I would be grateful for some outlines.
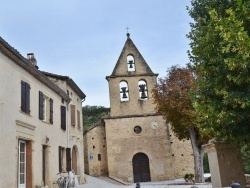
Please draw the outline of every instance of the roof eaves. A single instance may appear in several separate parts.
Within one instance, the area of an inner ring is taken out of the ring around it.
[[[86,96],[82,91],[77,85],[70,77],[56,74],[43,71],[40,71],[47,76],[57,79],[61,80],[66,81],[67,84],[78,94],[81,99],[81,100],[85,99]]]
[[[67,80],[67,84],[78,94],[81,99],[82,100],[86,98],[86,96],[83,92],[71,78],[68,78]]]

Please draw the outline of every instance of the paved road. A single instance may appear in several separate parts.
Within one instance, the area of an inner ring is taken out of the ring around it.
[[[101,177],[101,178],[92,177],[87,175],[85,175],[87,180],[87,183],[82,185],[79,185],[78,188],[135,188],[136,186],[136,184],[128,185],[124,185],[117,182],[108,178]],[[153,182],[145,182],[141,183],[141,188],[190,188],[193,186],[191,185],[173,185],[173,184],[174,183],[178,183],[178,179],[177,181],[171,181]],[[197,186],[199,188],[210,188],[212,187],[211,184],[204,184],[202,185],[194,185]],[[171,184],[172,184],[172,185],[168,185]]]

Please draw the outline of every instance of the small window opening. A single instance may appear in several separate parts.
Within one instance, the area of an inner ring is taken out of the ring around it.
[[[120,101],[129,101],[129,93],[128,86],[127,82],[123,81],[121,81],[119,85],[120,89]]]
[[[98,154],[98,161],[101,161],[101,154]]]
[[[132,55],[128,55],[127,58],[127,63],[128,71],[132,71],[130,72],[135,71],[135,61],[133,56]]]

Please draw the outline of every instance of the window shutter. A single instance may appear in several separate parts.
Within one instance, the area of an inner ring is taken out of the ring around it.
[[[77,125],[79,129],[81,128],[80,121],[80,112],[81,111],[77,110]]]
[[[75,105],[71,105],[71,125],[74,126],[75,126]]]
[[[61,106],[61,129],[66,130],[66,107],[65,106]]]
[[[30,85],[27,83],[23,81],[21,81],[21,111],[25,112],[26,113],[30,114]]]
[[[68,172],[71,171],[71,148],[66,148],[66,164],[67,162],[66,166],[67,165],[66,169]]]
[[[25,104],[26,108],[26,113],[30,114],[30,86],[27,82],[26,84],[26,106]]]
[[[42,120],[43,120],[43,110],[44,106],[43,105],[44,101],[43,94],[40,90],[39,92],[39,119]]]
[[[61,174],[62,170],[62,159],[61,161],[62,157],[61,154],[62,156],[62,148],[60,145],[58,149],[59,163],[59,171]]]
[[[25,101],[26,100],[25,93],[26,86],[25,82],[21,81],[21,111],[25,112],[26,111],[25,104],[26,106]]]
[[[53,124],[53,100],[54,99],[50,98],[50,123]]]

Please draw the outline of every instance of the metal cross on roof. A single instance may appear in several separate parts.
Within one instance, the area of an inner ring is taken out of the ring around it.
[[[124,28],[127,29],[127,34],[128,32],[128,30],[131,28],[126,27],[128,28]]]

